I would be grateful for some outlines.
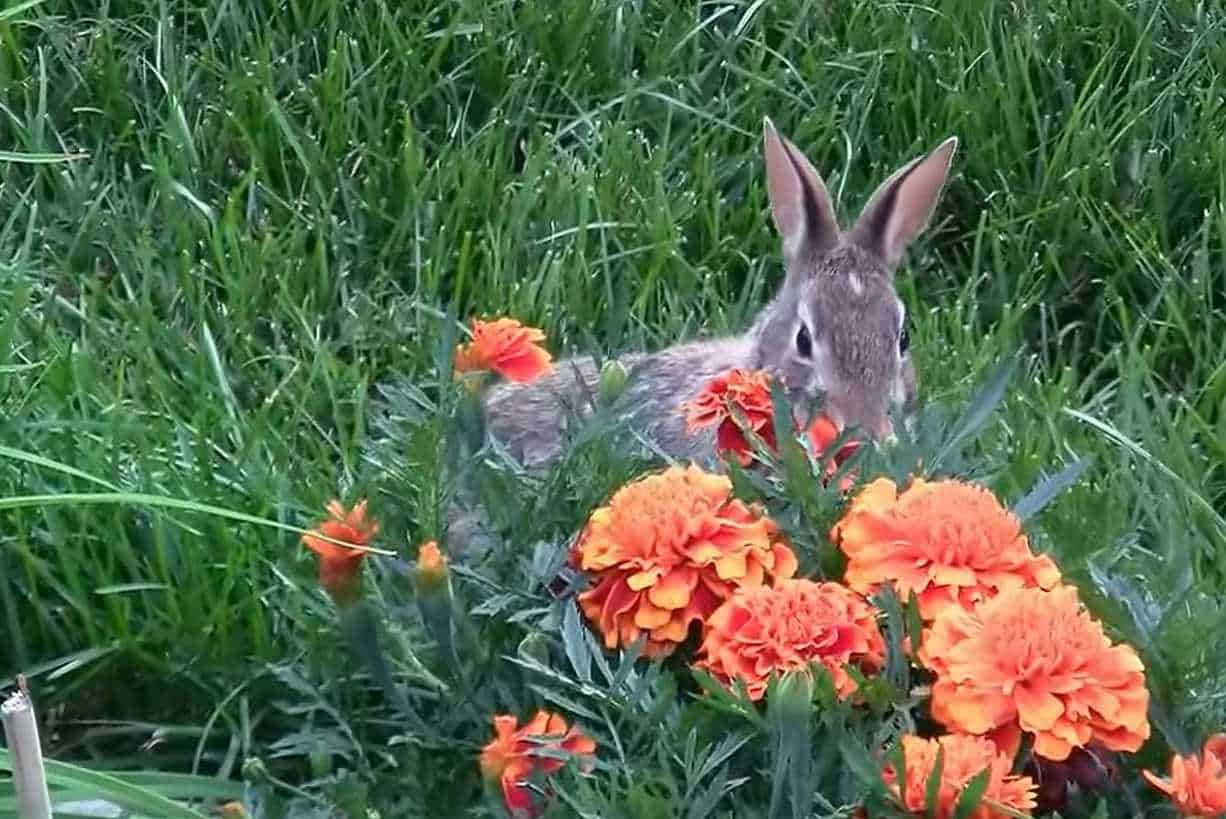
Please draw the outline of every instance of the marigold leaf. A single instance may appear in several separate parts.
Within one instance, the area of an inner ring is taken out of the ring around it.
[[[980,804],[989,784],[990,778],[990,768],[986,768],[967,782],[955,805],[954,819],[970,819],[971,815]]]
[[[932,769],[926,782],[925,797],[925,815],[930,819],[936,819],[939,815],[939,794],[943,776],[944,748],[940,747],[937,751]]]
[[[582,682],[587,683],[592,682],[591,671],[591,657],[584,633],[584,627],[581,622],[576,602],[572,598],[563,606],[563,614],[562,633],[564,649],[571,666]]]
[[[1014,504],[1012,512],[1023,522],[1033,517],[1061,494],[1075,484],[1093,462],[1093,458],[1088,456],[1076,460],[1056,473],[1046,477],[1032,488],[1026,495]]]
[[[967,408],[954,424],[948,437],[927,471],[933,474],[948,457],[956,452],[964,442],[981,429],[1003,400],[1007,386],[1012,379],[1020,356],[1012,355],[1005,357],[991,373],[984,384],[970,400]]]

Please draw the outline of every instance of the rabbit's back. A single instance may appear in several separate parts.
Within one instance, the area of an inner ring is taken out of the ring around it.
[[[738,337],[678,345],[655,353],[622,356],[618,359],[629,371],[625,389],[612,408],[612,415],[670,457],[703,461],[713,454],[714,438],[710,430],[691,435],[686,431],[683,403],[692,399],[715,377],[731,368],[751,366],[752,344],[747,338]],[[488,433],[514,457],[528,468],[545,468],[561,454],[565,445],[565,426],[567,417],[587,418],[594,410],[600,374],[592,357],[576,357],[559,361],[548,375],[528,384],[501,384],[491,389],[486,401],[486,422]]]

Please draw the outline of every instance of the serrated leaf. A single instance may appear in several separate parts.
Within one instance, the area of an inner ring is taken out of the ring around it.
[[[887,753],[887,761],[894,772],[894,776],[895,780],[898,784],[898,790],[901,795],[905,790],[905,776],[906,772],[905,761],[905,750],[900,736]]]
[[[1025,521],[1033,517],[1057,497],[1076,483],[1093,461],[1093,457],[1085,457],[1076,460],[1053,475],[1047,477],[1036,485],[1022,498],[1014,504],[1012,511],[1020,520]]]
[[[341,612],[342,628],[354,653],[364,662],[373,679],[380,685],[388,699],[416,728],[425,729],[425,724],[393,677],[379,640],[378,625],[366,603],[361,602]]]
[[[844,737],[839,744],[844,763],[853,776],[866,786],[870,793],[879,796],[885,796],[888,792],[880,767],[864,747],[853,737]]]
[[[909,593],[906,609],[906,617],[907,631],[913,656],[917,656],[922,644],[922,635],[923,631],[922,618],[920,612],[918,598],[913,588]]]
[[[992,371],[985,383],[970,400],[967,408],[955,423],[953,429],[942,448],[933,460],[932,469],[943,463],[949,455],[953,454],[965,441],[979,431],[1003,400],[1008,384],[1012,380],[1020,355],[1009,355]]]
[[[576,603],[572,598],[564,605],[563,614],[562,633],[564,649],[570,664],[582,682],[588,683],[592,682],[591,671],[591,657]]]
[[[939,808],[939,794],[943,774],[944,756],[944,747],[939,747],[925,786],[925,815],[930,819],[937,819]]]
[[[971,815],[980,804],[989,784],[991,769],[986,768],[977,774],[966,784],[955,805],[954,819],[970,819]]]

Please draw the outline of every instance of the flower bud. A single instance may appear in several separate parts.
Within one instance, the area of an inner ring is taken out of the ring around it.
[[[779,679],[775,693],[778,712],[785,720],[799,720],[806,721],[810,719],[814,708],[815,681],[810,671],[806,669],[783,674]]]
[[[250,757],[243,762],[242,771],[242,776],[245,781],[252,783],[258,783],[268,781],[269,775],[266,766],[259,757]]]
[[[417,564],[417,579],[419,587],[423,591],[436,589],[448,581],[448,570],[447,561],[438,546],[436,541],[432,540],[423,544],[419,549]]]
[[[598,394],[601,405],[607,406],[613,403],[624,391],[628,376],[626,368],[620,361],[612,359],[605,362],[600,371]]]

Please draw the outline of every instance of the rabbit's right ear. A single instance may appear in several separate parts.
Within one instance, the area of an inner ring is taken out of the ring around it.
[[[897,265],[907,247],[929,223],[945,183],[958,142],[957,137],[951,137],[926,156],[914,160],[901,168],[878,187],[849,234],[859,245],[876,253],[890,266]]]
[[[770,119],[764,121],[764,147],[768,192],[774,222],[781,236],[785,260],[790,267],[798,257],[827,250],[838,241],[839,229],[827,189],[818,172],[791,142],[779,135]]]

